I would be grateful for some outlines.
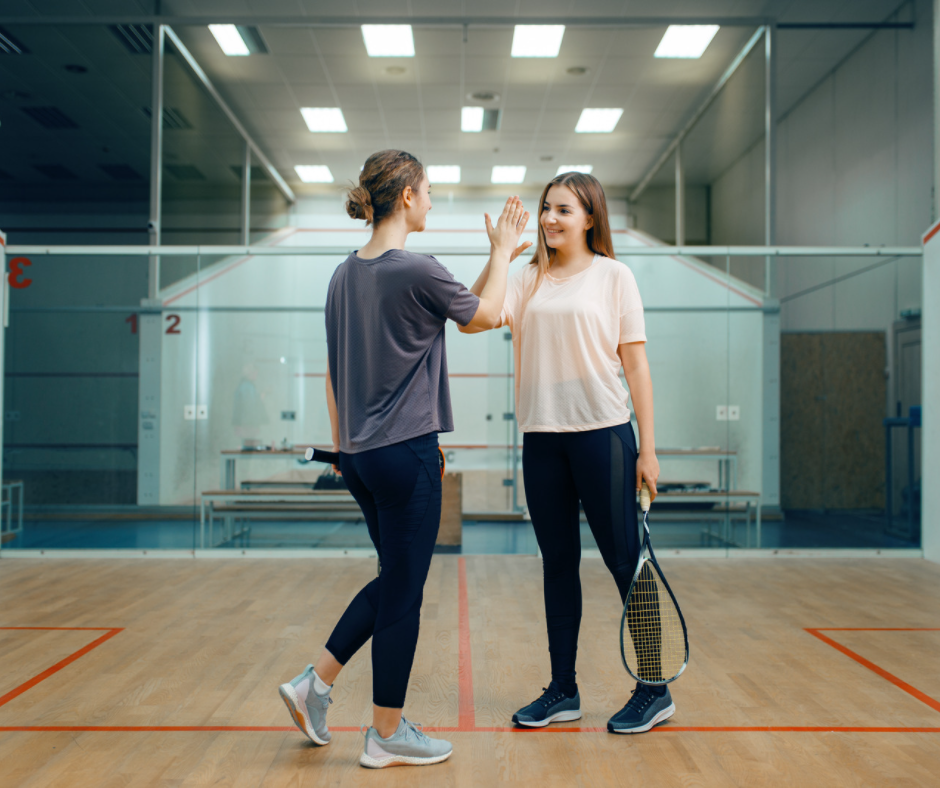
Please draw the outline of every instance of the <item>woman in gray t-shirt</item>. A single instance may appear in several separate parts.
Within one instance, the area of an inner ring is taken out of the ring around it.
[[[402,764],[429,764],[447,759],[453,749],[449,742],[428,738],[401,715],[418,635],[422,596],[440,520],[441,482],[437,433],[453,430],[443,329],[448,318],[463,326],[487,326],[500,316],[505,296],[509,263],[530,244],[516,247],[528,217],[517,197],[509,198],[496,226],[485,216],[491,247],[487,284],[476,297],[433,257],[404,250],[407,234],[424,230],[431,204],[428,177],[418,159],[403,151],[387,150],[371,155],[361,172],[359,185],[348,192],[348,215],[373,225],[372,239],[337,268],[329,285],[325,311],[328,354],[326,388],[334,450],[340,454],[339,470],[361,509],[380,559],[381,573],[358,593],[337,623],[317,663],[279,689],[296,725],[316,744],[331,741],[326,721],[331,685],[349,659],[371,636],[373,676],[373,725],[367,733],[360,764],[373,768]]]

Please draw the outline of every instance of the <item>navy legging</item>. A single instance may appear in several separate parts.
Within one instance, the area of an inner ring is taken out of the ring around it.
[[[403,708],[418,636],[423,591],[440,523],[442,488],[437,434],[433,433],[396,444],[355,454],[340,453],[340,467],[347,486],[363,512],[371,538],[378,552],[381,566],[380,575],[365,586],[352,601],[337,624],[326,645],[327,650],[343,665],[372,637],[373,701],[378,707]]]
[[[580,432],[529,432],[524,434],[523,453],[524,480],[527,504],[543,559],[544,595],[551,663],[552,679],[571,695],[576,689],[575,671],[578,637],[582,613],[582,597],[579,569],[581,555],[579,501],[583,507],[600,552],[617,585],[622,602],[628,592],[640,550],[636,504],[636,471],[637,449],[632,426],[628,423],[612,427]]]

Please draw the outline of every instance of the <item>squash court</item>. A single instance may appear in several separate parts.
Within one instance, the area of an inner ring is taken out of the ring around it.
[[[701,0],[697,3],[408,0],[354,3],[187,0],[12,0],[0,9],[0,739],[1,788],[134,788],[354,786],[827,786],[936,786],[940,780],[940,152],[940,6],[930,0]],[[663,644],[670,600],[660,586],[648,611],[653,640],[637,646],[624,604],[643,553],[641,478],[656,494],[649,511],[650,540],[687,626],[688,664],[669,685],[661,649],[640,669],[650,642]]]
[[[324,639],[347,597],[374,572],[374,561],[359,559],[185,561],[180,560],[16,562],[4,571],[0,593],[19,602],[5,617],[2,633],[5,674],[0,719],[5,780],[12,785],[366,785],[378,779],[402,785],[631,785],[640,780],[657,785],[929,785],[940,765],[940,689],[934,663],[940,637],[934,610],[940,601],[940,569],[917,559],[663,559],[689,623],[693,660],[673,690],[678,712],[652,733],[627,737],[608,734],[604,725],[628,686],[616,642],[620,611],[616,604],[589,603],[582,626],[579,671],[585,717],[577,723],[514,731],[509,718],[541,682],[548,663],[536,558],[435,556],[426,591],[420,640],[406,708],[411,717],[451,738],[456,750],[447,763],[421,769],[401,767],[379,775],[359,768],[360,726],[368,723],[371,686],[368,653],[357,654],[342,678],[330,718],[334,739],[328,747],[313,747],[290,723],[275,689]],[[587,599],[610,598],[612,582],[598,559],[584,559],[582,575]]]

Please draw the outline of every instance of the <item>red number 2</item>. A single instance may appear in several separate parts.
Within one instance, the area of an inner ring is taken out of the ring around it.
[[[166,321],[170,323],[165,333],[168,335],[171,334],[182,334],[178,327],[180,325],[181,317],[175,314],[171,314],[166,316]],[[169,322],[174,321],[176,322]]]

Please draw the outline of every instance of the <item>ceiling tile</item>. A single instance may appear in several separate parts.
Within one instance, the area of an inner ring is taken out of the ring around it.
[[[327,75],[318,56],[295,56],[285,55],[276,57],[275,61],[284,77],[290,84],[327,84]]]

